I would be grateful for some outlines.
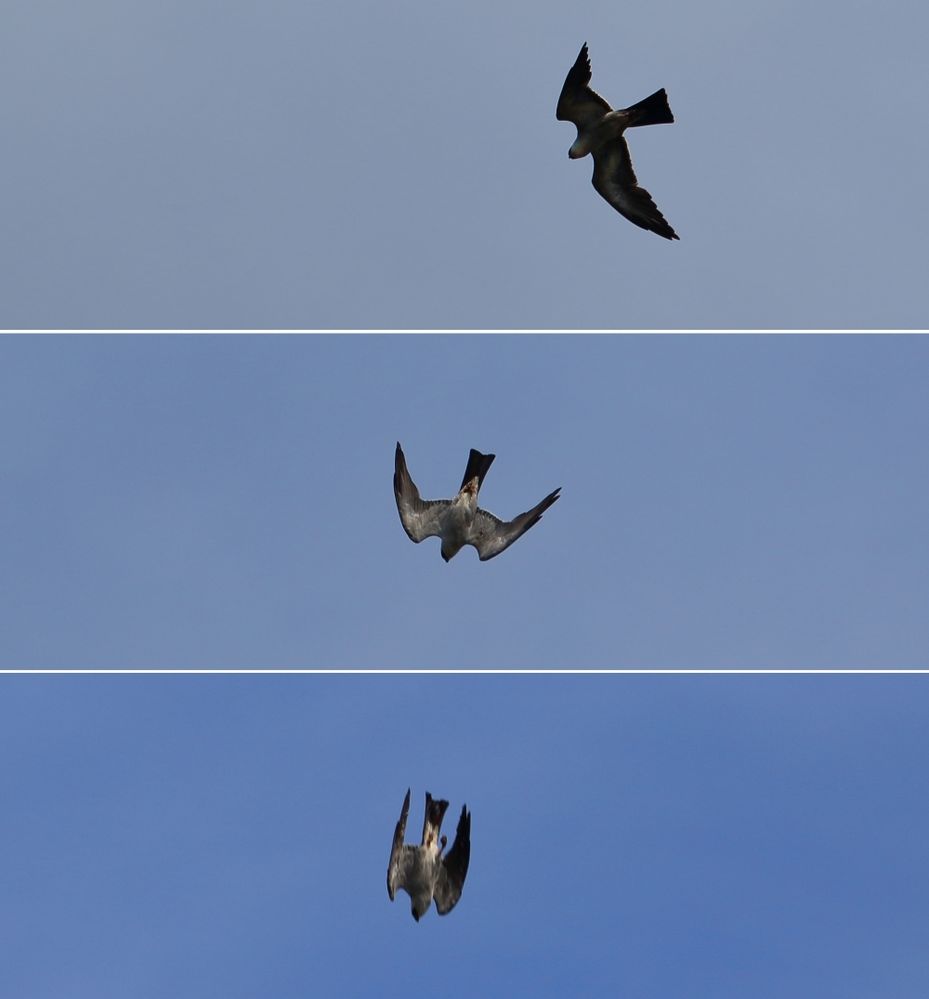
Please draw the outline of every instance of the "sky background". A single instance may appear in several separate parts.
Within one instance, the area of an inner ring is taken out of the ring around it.
[[[537,667],[541,666],[830,667],[929,665],[928,338],[908,336],[144,336],[0,337],[0,518],[0,667]],[[924,997],[929,990],[926,772],[929,676],[267,676],[0,676],[0,939],[0,994],[26,999],[299,996],[488,996]],[[498,454],[482,488],[482,506],[510,518],[561,485],[563,496],[514,547],[485,564],[468,548],[445,565],[435,538],[413,546],[401,528],[392,495],[393,448],[399,438],[424,497],[447,497],[458,486],[470,446]],[[450,915],[413,922],[405,895],[391,906],[384,885],[390,839],[407,786],[413,791],[409,838],[417,838],[425,790],[450,799],[449,829],[466,801],[473,815],[472,863],[462,900]]]
[[[4,132],[3,240],[0,244],[0,328],[909,328],[926,326],[925,243],[929,133],[922,125],[929,96],[925,59],[929,9],[917,0],[796,0],[621,3],[369,2],[322,4],[296,0],[162,0],[158,4],[107,0],[6,0],[0,52],[0,121]],[[574,127],[553,118],[563,79],[585,40],[590,44],[594,87],[615,106],[626,106],[665,86],[677,121],[672,126],[637,129],[628,136],[638,176],[682,238],[672,244],[623,220],[592,190],[590,160],[568,162]]]
[[[885,667],[929,664],[927,338],[907,336],[143,336],[0,337],[0,518],[0,667]],[[924,675],[290,676],[0,675],[0,940],[0,994],[28,999],[200,999],[204,996],[577,996],[921,998],[928,994],[929,678]],[[563,496],[511,550],[483,564],[469,548],[445,565],[435,538],[413,546],[400,527],[390,484],[398,438],[425,497],[448,496],[458,485],[470,446],[498,454],[481,491],[483,506],[509,518],[561,485]],[[449,834],[465,801],[473,815],[472,868],[456,911],[414,923],[405,895],[391,906],[384,883],[390,840],[407,786],[413,791],[409,838],[417,838],[425,790],[450,800]]]
[[[472,666],[825,667],[929,665],[929,395],[929,339],[921,336],[462,336],[27,336],[0,337],[0,439],[5,487],[0,494],[4,527],[0,567],[1,665],[31,667]],[[481,506],[508,520],[560,487],[563,495],[536,526],[501,556],[483,564],[469,547],[445,565],[435,538],[414,546],[401,528],[391,487],[396,441],[424,498],[450,497],[459,486],[470,447],[498,455],[481,489]]]
[[[927,676],[323,677],[266,676],[3,677],[0,716],[4,817],[0,827],[0,928],[4,942],[0,989],[7,996],[125,999],[341,996],[550,997],[597,995],[857,999],[924,999],[929,983],[925,930],[929,905],[925,860],[929,813],[926,774]],[[431,911],[415,924],[405,894],[390,904],[384,880],[393,830],[407,786],[413,789],[408,833],[418,838],[425,789],[449,798],[449,833],[464,801],[473,813],[471,868],[460,903],[446,918]]]

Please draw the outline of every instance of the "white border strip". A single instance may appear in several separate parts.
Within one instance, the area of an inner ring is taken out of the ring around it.
[[[759,669],[737,668],[690,669],[684,668],[651,669],[639,668],[611,668],[495,669],[467,668],[444,669],[386,668],[379,669],[349,668],[269,668],[141,668],[137,669],[119,668],[0,669],[0,676],[7,675],[246,675],[253,676],[276,675],[508,675],[523,676],[546,675],[572,676],[579,675],[831,675],[929,675],[929,668],[775,668]]]

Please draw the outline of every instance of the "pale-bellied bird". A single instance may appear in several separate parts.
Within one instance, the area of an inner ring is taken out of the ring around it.
[[[560,486],[534,507],[509,521],[503,521],[477,506],[478,491],[495,456],[472,449],[458,495],[451,500],[423,500],[409,473],[401,446],[398,441],[395,454],[394,491],[401,522],[409,538],[417,543],[431,536],[441,537],[441,556],[447,563],[465,544],[477,548],[480,560],[489,560],[503,551],[540,520],[543,513],[559,498]]]
[[[392,902],[398,890],[402,889],[410,895],[412,916],[418,922],[434,900],[439,915],[447,914],[459,901],[468,869],[470,856],[470,833],[471,817],[465,805],[462,809],[453,845],[446,855],[442,856],[448,838],[440,836],[441,823],[449,803],[445,800],[436,800],[427,792],[422,844],[417,846],[403,843],[410,803],[410,792],[408,788],[403,804],[400,818],[395,828],[387,875],[387,888]]]

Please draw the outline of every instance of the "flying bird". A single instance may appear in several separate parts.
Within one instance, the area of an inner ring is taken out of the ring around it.
[[[401,446],[398,441],[395,454],[394,491],[401,522],[409,538],[417,543],[430,536],[441,537],[441,556],[447,563],[465,544],[477,548],[480,560],[489,560],[502,552],[539,521],[542,515],[559,497],[560,486],[533,508],[506,522],[477,506],[478,492],[495,455],[482,453],[472,448],[459,492],[452,500],[423,500],[409,473]]]
[[[624,134],[626,128],[674,122],[664,88],[629,108],[613,110],[606,100],[590,89],[591,69],[586,42],[567,76],[558,101],[556,112],[557,120],[573,122],[577,128],[577,137],[567,153],[572,160],[591,153],[594,161],[592,183],[599,194],[621,214],[636,225],[671,240],[679,238],[657,207],[648,191],[638,186]]]
[[[387,888],[392,902],[399,888],[410,894],[412,914],[417,923],[434,899],[439,915],[445,915],[455,906],[461,895],[469,864],[470,854],[470,830],[471,818],[467,808],[463,806],[457,827],[455,840],[447,855],[441,856],[448,841],[445,835],[440,836],[441,823],[449,803],[445,800],[434,800],[428,791],[425,797],[426,806],[421,846],[404,844],[404,835],[410,806],[410,789],[408,789],[403,804],[400,818],[395,828],[387,875]]]

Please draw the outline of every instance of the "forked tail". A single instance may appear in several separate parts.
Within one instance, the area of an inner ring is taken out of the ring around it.
[[[478,488],[481,486],[484,478],[495,457],[495,454],[484,454],[472,448],[470,453],[468,462],[459,492],[475,477],[479,479]]]
[[[433,799],[430,793],[426,791],[426,804],[422,843],[426,845],[438,845],[440,831],[445,812],[449,805],[448,801]]]
[[[634,117],[629,127],[671,123],[675,121],[668,102],[666,91],[662,88],[626,110]]]

